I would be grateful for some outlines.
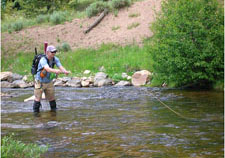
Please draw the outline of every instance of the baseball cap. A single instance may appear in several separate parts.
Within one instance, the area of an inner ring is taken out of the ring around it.
[[[57,51],[57,49],[52,45],[51,45],[47,47],[46,51],[53,52]]]

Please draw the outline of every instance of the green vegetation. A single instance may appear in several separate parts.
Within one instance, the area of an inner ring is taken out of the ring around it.
[[[126,72],[131,76],[135,71],[143,69],[152,70],[151,63],[150,55],[148,52],[148,47],[139,48],[138,46],[126,46],[124,47],[111,44],[105,45],[104,44],[98,49],[80,49],[75,51],[71,51],[65,52],[66,51],[61,51],[56,54],[60,59],[61,62],[64,66],[66,68],[72,72],[72,76],[81,76],[86,69],[91,70],[92,74],[98,72],[100,67],[104,66],[108,75],[114,79],[118,78],[116,74],[121,74],[122,72]],[[2,56],[2,71],[12,71],[21,75],[30,74],[30,70],[32,62],[32,58],[34,57],[34,53],[32,52],[26,54],[21,52],[14,56]]]
[[[186,86],[209,87],[223,83],[224,83],[224,17],[223,8],[220,8],[216,0],[195,0],[191,1],[181,0],[171,0],[163,2],[162,6],[162,11],[159,15],[156,21],[151,28],[154,32],[154,36],[150,43],[151,47],[149,51],[153,58],[154,63],[153,64],[155,75],[154,79],[159,83],[160,80],[162,84],[165,80],[170,86]]]
[[[120,29],[120,26],[113,26],[112,29],[112,31],[116,31],[116,30]]]
[[[14,134],[13,134],[9,136],[4,136],[1,140],[1,157],[4,158],[40,158],[41,154],[46,152],[48,149],[48,147],[41,147],[35,144],[25,144],[20,141],[16,140],[13,139]]]
[[[138,27],[140,24],[141,23],[135,22],[127,26],[127,29],[130,29]]]
[[[66,21],[70,21],[74,18],[81,18],[86,16],[91,17],[96,15],[102,11],[107,8],[109,11],[118,12],[118,9],[128,6],[133,2],[130,0],[115,0],[111,1],[97,0],[67,0],[63,1],[59,0],[52,1],[40,0],[19,0],[13,1],[1,0],[1,21],[2,19],[1,31],[4,32],[8,31],[10,33],[14,31],[19,31],[25,28],[30,27],[35,25],[46,24],[52,24],[54,25],[61,24]]]
[[[71,47],[70,46],[67,42],[63,42],[61,45],[57,46],[57,50],[64,52],[66,52],[71,51]]]
[[[128,16],[132,18],[140,16],[140,14],[138,13],[130,13]]]
[[[80,75],[84,70],[89,69],[94,73],[98,71],[99,67],[104,66],[109,76],[115,79],[119,78],[121,72],[126,72],[130,75],[135,71],[142,69],[146,69],[155,72],[151,86],[158,86],[165,82],[171,87],[190,86],[205,86],[223,89],[224,63],[224,15],[223,8],[220,8],[216,0],[195,0],[188,2],[184,0],[170,0],[163,1],[161,12],[157,17],[156,22],[150,27],[154,35],[141,49],[137,46],[118,46],[111,44],[103,45],[98,49],[86,49],[72,50],[69,44],[65,42],[57,47],[60,51],[57,55],[61,58],[61,62],[74,73],[72,75]],[[7,31],[11,33],[33,25],[50,24],[54,25],[69,21],[75,17],[91,16],[96,15],[106,8],[118,15],[118,9],[128,6],[135,0],[114,0],[110,1],[102,0],[80,0],[50,1],[44,5],[44,0],[37,1],[37,0],[32,1],[28,0],[23,1],[19,0],[13,2],[5,0],[1,1],[2,13],[2,32]],[[33,57],[33,52],[27,53],[21,52],[15,55],[13,52],[15,48],[11,48],[10,52],[4,53],[4,46],[2,46],[2,71],[12,71],[24,75],[30,74],[30,68]],[[126,29],[131,29],[139,26],[139,23],[132,23]],[[138,17],[139,13],[134,13],[127,15],[130,17]],[[119,25],[111,28],[114,31],[120,29]],[[57,42],[62,43],[62,39],[57,38]],[[14,3],[18,2],[20,7]],[[38,13],[37,17],[33,16]]]

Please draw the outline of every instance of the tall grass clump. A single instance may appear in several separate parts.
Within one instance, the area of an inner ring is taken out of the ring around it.
[[[49,22],[50,16],[51,15],[46,15],[40,14],[42,15],[38,15],[36,18],[37,23],[42,23]]]
[[[50,22],[55,25],[60,24],[61,24],[67,20],[66,18],[68,15],[68,13],[66,12],[58,11],[56,12],[52,12],[54,13],[50,15]]]
[[[153,63],[155,74],[154,78],[163,82],[167,82],[167,84],[176,86],[178,87],[183,86],[206,87],[210,87],[219,80],[223,84],[224,70],[224,14],[223,9],[218,5],[217,0],[194,0],[190,1],[182,0],[169,0],[163,2],[161,12],[158,16],[157,19],[151,28],[154,34],[154,36],[150,43],[150,52],[153,58],[154,63]]]
[[[62,51],[63,52],[67,52],[72,50],[70,46],[67,42],[63,42],[61,45],[57,46],[57,50],[61,52]]]
[[[1,157],[4,158],[40,158],[41,154],[46,152],[49,149],[46,147],[41,147],[35,144],[25,144],[20,141],[13,139],[14,134],[13,134],[9,136],[4,136],[1,140]]]
[[[92,5],[91,3],[89,7],[87,7],[86,12],[87,16],[90,17],[94,16],[103,11],[105,10],[103,9],[109,8],[108,3],[106,2],[100,1],[96,1],[98,2],[93,2]]]
[[[112,0],[111,3],[112,8],[115,9],[119,9],[124,7],[132,5],[131,4],[131,0]]]
[[[13,54],[8,56],[6,55],[2,55],[1,62],[1,71],[11,71],[15,73],[22,74],[20,75],[25,75],[30,74],[31,64],[32,66],[32,61],[34,57],[34,53],[33,52],[29,53],[20,52],[17,54]]]

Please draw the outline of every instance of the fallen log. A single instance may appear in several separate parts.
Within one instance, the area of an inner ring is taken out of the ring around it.
[[[106,14],[107,16],[108,10],[109,9],[105,9],[95,21],[92,25],[88,27],[89,28],[84,31],[85,34],[91,31],[94,27],[98,25],[105,16]]]

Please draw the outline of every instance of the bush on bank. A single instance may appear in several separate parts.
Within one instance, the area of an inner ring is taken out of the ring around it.
[[[13,139],[14,134],[13,134],[9,136],[4,136],[1,140],[1,157],[4,158],[40,158],[41,154],[46,152],[49,149],[46,147],[41,147],[35,144],[25,144],[20,141]]]
[[[154,36],[151,42],[151,49],[149,49],[154,61],[153,65],[155,74],[155,79],[164,81],[173,86],[206,86],[210,87],[218,82],[223,83],[224,71],[224,17],[223,8],[220,8],[216,0],[194,0],[190,1],[182,0],[170,0],[162,2],[162,11],[158,16],[156,21],[151,28],[154,32]]]

